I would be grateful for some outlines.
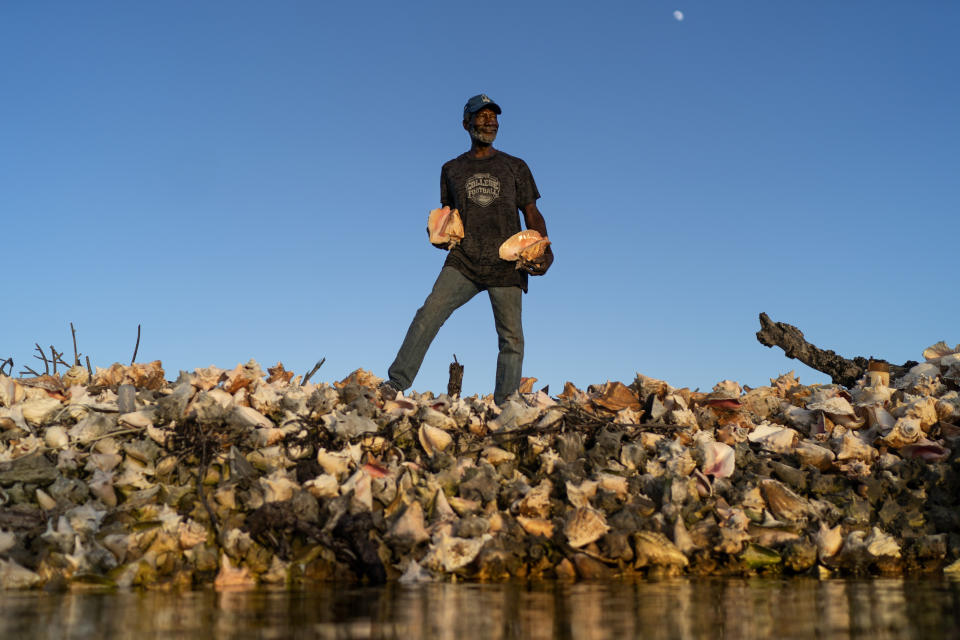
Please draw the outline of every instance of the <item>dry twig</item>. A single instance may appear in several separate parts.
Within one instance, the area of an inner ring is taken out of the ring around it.
[[[142,325],[138,324],[137,338],[135,347],[131,361],[131,365],[134,364],[138,351],[141,334],[141,326]]]
[[[56,375],[57,373],[57,363],[64,365],[66,367],[70,367],[62,358],[63,353],[56,350],[53,345],[50,345],[51,359],[53,366],[53,374]]]
[[[117,430],[88,439],[81,443],[84,447],[98,441],[106,438],[137,433],[145,431],[145,429],[141,427],[135,427],[137,428],[132,428]]]
[[[57,375],[58,371],[58,365],[62,365],[68,369],[74,366],[79,366],[81,354],[78,349],[75,327],[71,321],[70,326],[74,351],[74,357],[72,365],[63,359],[64,353],[57,350],[53,344],[49,346],[50,355],[48,356],[38,342],[34,342],[37,355],[33,357],[44,362],[44,370],[43,374],[26,365],[18,374],[22,376],[31,375],[37,377],[50,374]],[[12,375],[13,369],[13,360],[10,358],[6,360],[0,360],[0,374],[7,365]],[[91,376],[93,375],[90,359],[86,355],[87,369]],[[139,326],[138,328],[138,344],[139,342]]]
[[[34,356],[35,358],[40,359],[44,362],[45,370],[44,374],[47,375],[50,373],[49,368],[49,364],[46,355],[43,350],[40,346],[39,343],[35,343],[35,350],[39,352],[40,356]],[[26,369],[32,371],[28,366]],[[34,371],[34,375],[40,375],[36,374]]]
[[[325,356],[321,360],[316,363],[309,373],[307,373],[301,382],[301,386],[305,385],[308,381],[319,369],[323,365],[325,361]]]
[[[74,326],[72,322],[70,322],[70,325],[73,342],[74,354],[74,366],[80,365],[79,353],[77,349],[76,332]]]

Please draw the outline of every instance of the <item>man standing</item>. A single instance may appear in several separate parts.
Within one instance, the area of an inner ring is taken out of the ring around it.
[[[499,405],[520,386],[524,345],[521,317],[522,293],[527,291],[528,275],[543,275],[554,260],[549,246],[541,258],[517,270],[515,264],[499,258],[499,247],[508,238],[521,230],[518,212],[522,213],[526,227],[547,236],[545,220],[535,204],[540,195],[526,162],[493,148],[502,109],[486,95],[480,94],[469,99],[463,110],[463,128],[470,134],[471,146],[469,151],[444,164],[441,173],[441,205],[459,210],[464,229],[463,241],[451,249],[431,292],[413,319],[395,360],[388,370],[388,379],[381,387],[382,394],[391,397],[411,386],[430,344],[450,314],[481,291],[487,290],[493,311],[499,346],[495,383],[494,400]]]

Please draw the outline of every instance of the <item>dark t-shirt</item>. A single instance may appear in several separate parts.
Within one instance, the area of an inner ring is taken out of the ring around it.
[[[527,274],[515,268],[515,262],[502,260],[499,256],[499,247],[508,238],[521,230],[519,209],[537,200],[540,196],[530,170],[524,161],[497,150],[491,158],[477,159],[465,153],[443,165],[441,173],[441,205],[458,209],[464,226],[464,238],[448,255],[444,266],[452,266],[476,283],[488,287],[518,286],[527,291]]]

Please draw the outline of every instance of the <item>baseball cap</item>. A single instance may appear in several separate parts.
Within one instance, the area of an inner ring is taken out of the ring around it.
[[[468,119],[473,114],[484,108],[491,108],[495,113],[500,114],[502,113],[501,107],[485,94],[479,94],[470,98],[464,106],[464,120]]]

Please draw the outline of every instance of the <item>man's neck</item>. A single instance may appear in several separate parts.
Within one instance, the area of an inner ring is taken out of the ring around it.
[[[473,141],[469,152],[471,156],[477,159],[483,159],[491,157],[496,154],[496,149],[491,145],[485,145]]]

